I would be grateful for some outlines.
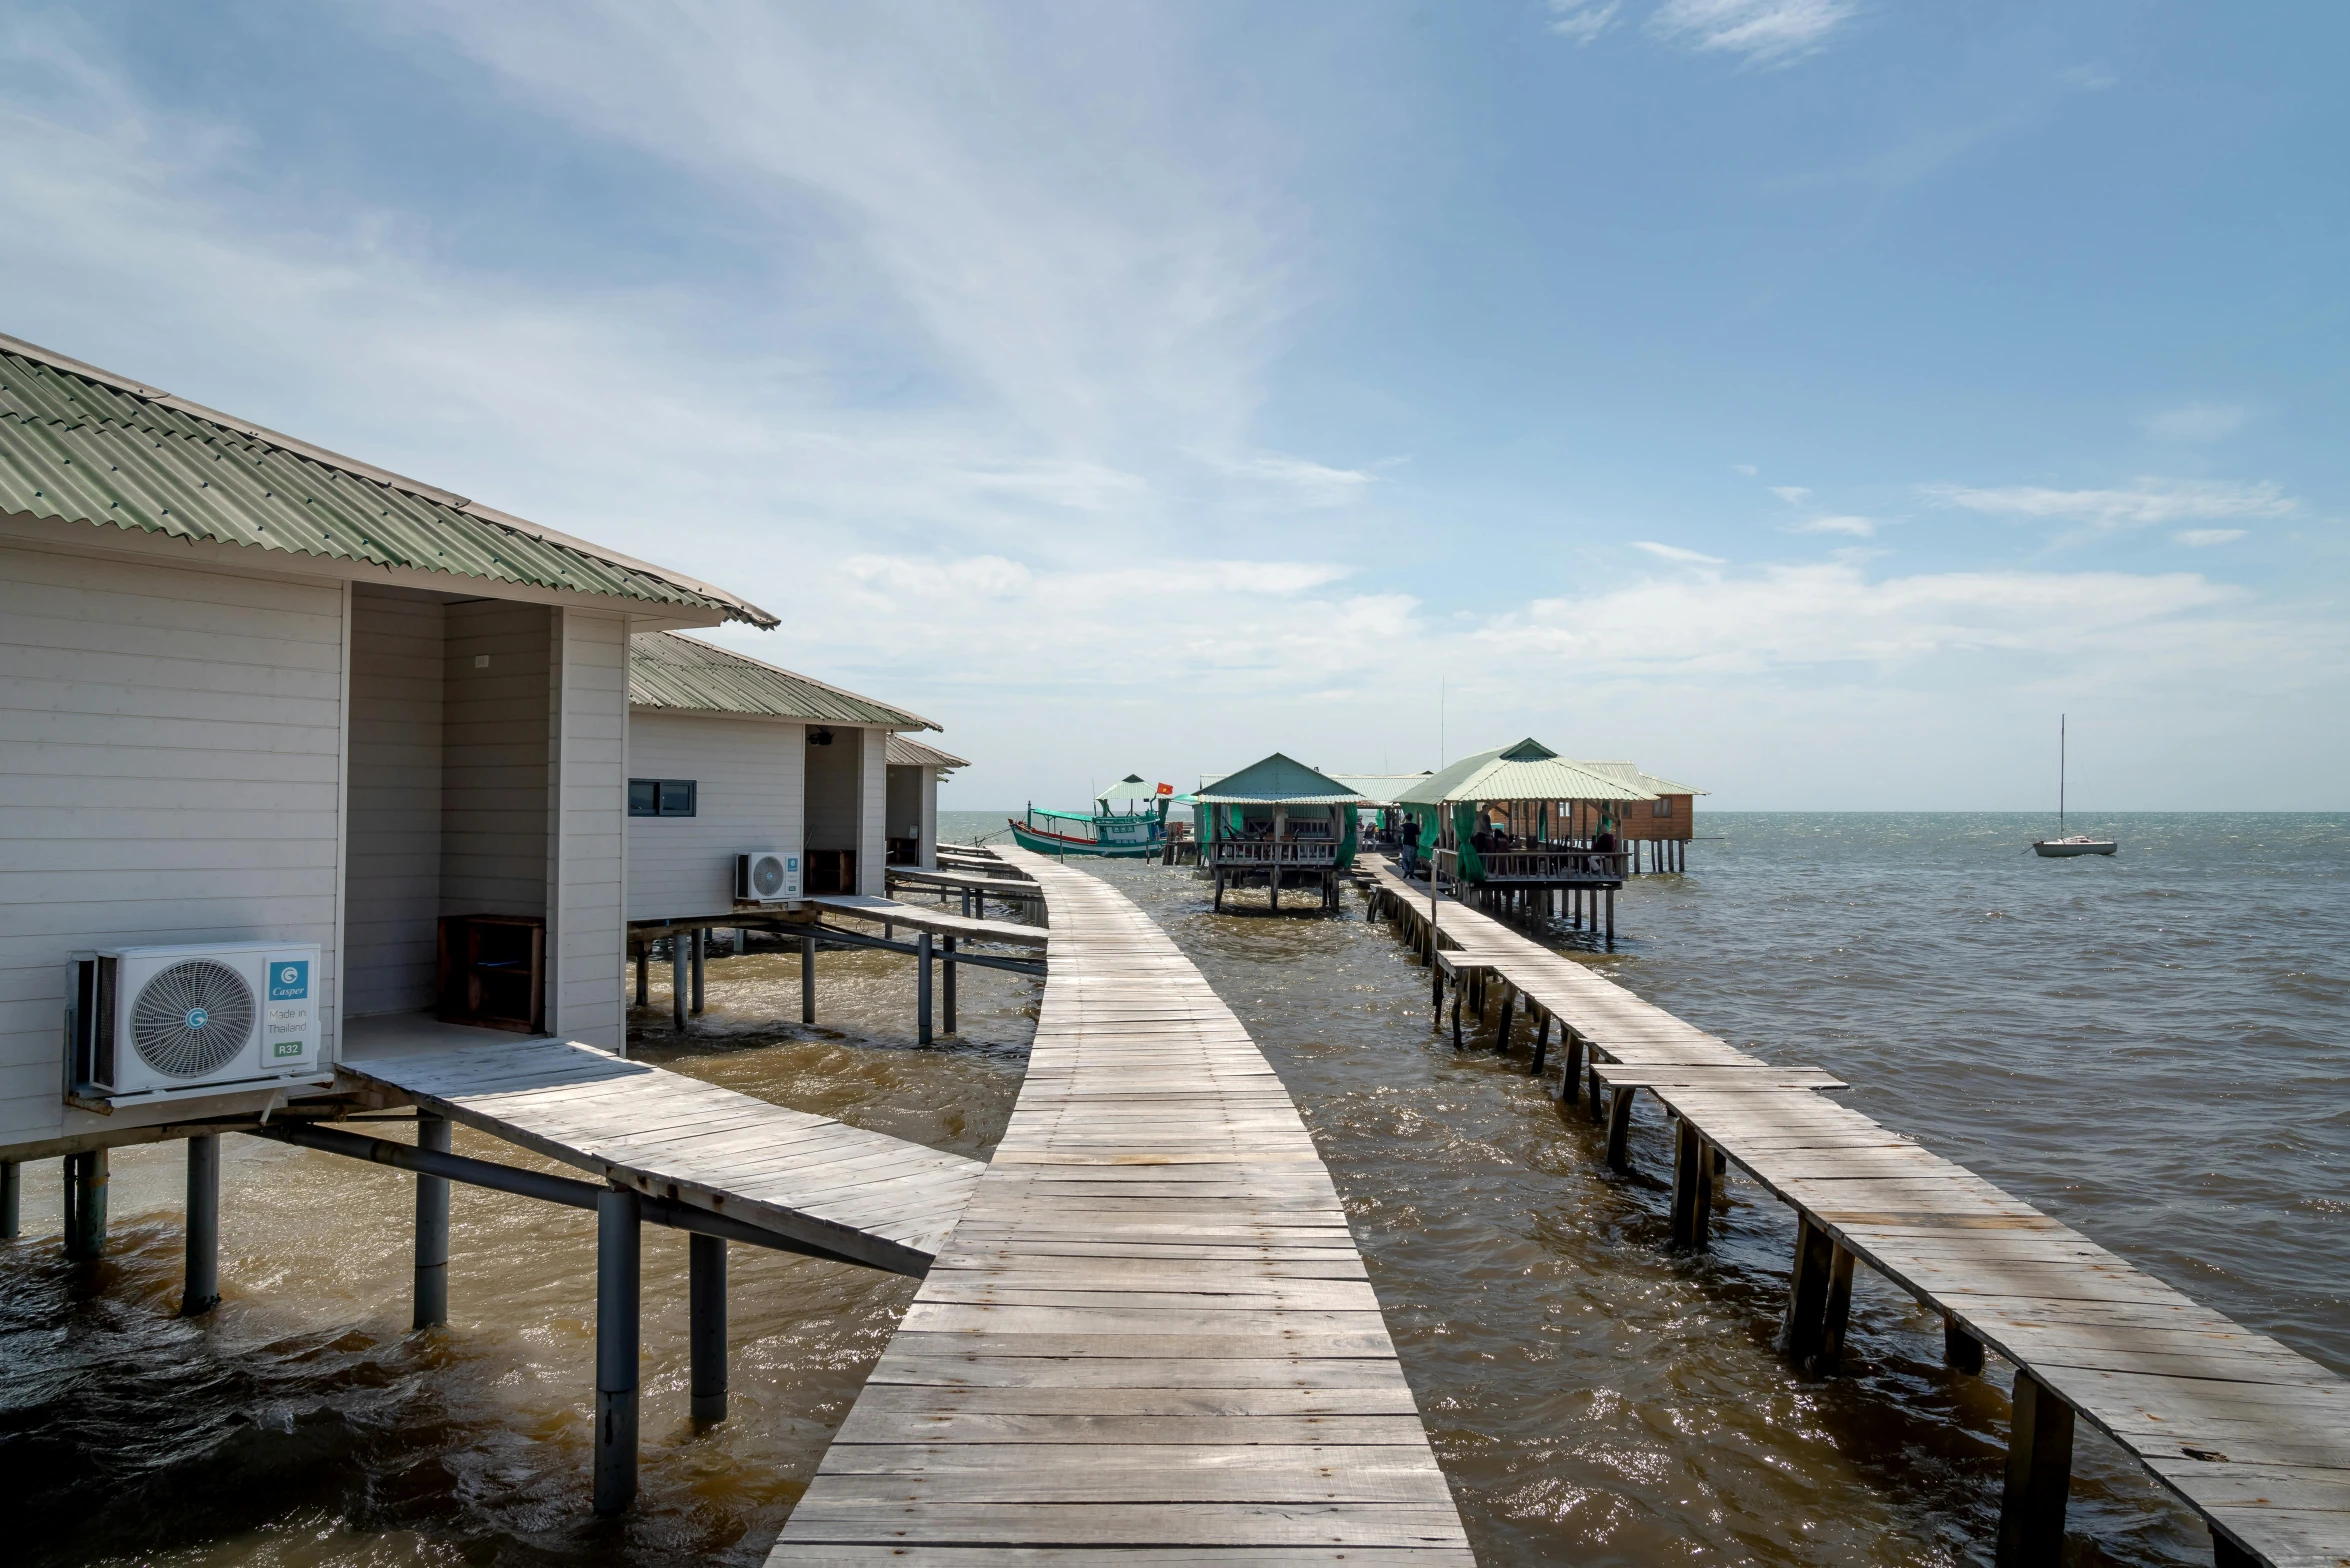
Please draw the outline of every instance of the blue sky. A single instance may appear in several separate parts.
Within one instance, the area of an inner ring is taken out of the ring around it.
[[[2052,797],[2055,714],[2073,714],[2075,801],[2107,808],[2348,808],[2350,501],[2350,112],[2336,78],[2350,23],[2339,6],[1784,0],[1559,0],[1484,5],[490,6],[13,6],[0,21],[0,329],[727,585],[783,615],[781,631],[724,641],[933,714],[973,764],[948,805],[1069,804],[1127,770],[1183,784],[1278,748],[1335,771],[1415,768],[1531,732],[1571,755],[1626,758],[1709,787],[1720,808],[2037,808]]]

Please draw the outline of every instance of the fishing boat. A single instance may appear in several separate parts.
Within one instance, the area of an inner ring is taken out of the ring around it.
[[[1042,853],[1120,858],[1142,858],[1160,855],[1166,831],[1165,816],[1174,792],[1169,784],[1149,785],[1138,775],[1129,775],[1096,798],[1092,814],[1078,814],[1041,810],[1030,804],[1023,819],[1008,819],[1009,828],[1019,846]]]
[[[2066,716],[2060,714],[2060,759],[2059,838],[2034,841],[2032,847],[2042,858],[2065,858],[2089,855],[2114,855],[2118,849],[2117,841],[2080,834],[2064,835],[2066,773],[2067,759]]]

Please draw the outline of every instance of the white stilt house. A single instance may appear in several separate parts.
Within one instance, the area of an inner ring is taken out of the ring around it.
[[[325,1082],[354,1037],[457,1017],[614,1048],[622,1046],[630,641],[645,631],[775,619],[726,592],[17,341],[0,337],[0,920],[0,1164],[156,1137],[165,1122],[250,1112]],[[175,1002],[148,983],[166,970],[191,991]],[[869,794],[882,791],[877,734]]]
[[[956,769],[969,765],[966,760],[901,734],[891,734],[888,743],[887,819],[889,828],[888,855],[890,864],[915,866],[929,870],[937,869],[937,803],[939,783]]]
[[[771,850],[799,856],[803,892],[884,895],[887,846],[902,824],[892,811],[898,731],[939,728],[918,715],[690,637],[660,632],[635,638],[630,650],[628,745],[628,915],[641,937],[648,924],[707,921],[736,907],[739,857]]]

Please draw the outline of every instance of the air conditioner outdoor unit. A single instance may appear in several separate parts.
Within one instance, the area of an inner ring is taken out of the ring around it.
[[[772,902],[798,901],[803,898],[803,855],[797,851],[761,851],[737,856],[735,897],[741,901]]]
[[[76,955],[69,973],[69,1093],[118,1102],[134,1098],[165,1099],[238,1087],[266,1088],[288,1079],[320,1079],[319,944],[237,942],[107,949]]]

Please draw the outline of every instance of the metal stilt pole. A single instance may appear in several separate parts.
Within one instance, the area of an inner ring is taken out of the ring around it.
[[[812,1025],[816,1020],[816,939],[811,935],[801,937],[801,1022]]]
[[[725,1420],[727,1412],[727,1253],[724,1239],[697,1233],[689,1237],[690,1418],[703,1425]]]
[[[64,1248],[67,1258],[77,1261],[92,1261],[103,1255],[107,1222],[108,1151],[102,1148],[66,1156],[64,1186],[65,1214]]]
[[[189,1137],[186,1152],[185,1273],[181,1316],[195,1317],[209,1312],[218,1302],[218,1247],[220,1140],[217,1134]]]
[[[685,931],[673,931],[669,937],[672,999],[672,1025],[674,1030],[681,1032],[685,1029],[690,991],[690,937]]]
[[[649,943],[639,945],[635,954],[635,1006],[642,1008],[649,1004]]]
[[[933,934],[924,930],[916,935],[918,1043],[927,1045],[933,1042]]]
[[[12,1162],[0,1162],[0,1241],[13,1241],[20,1235],[21,1172],[18,1163]]]
[[[416,1179],[415,1222],[416,1226],[412,1329],[424,1329],[446,1323],[448,1310],[447,1279],[450,1212],[450,1184],[447,1179],[419,1174]],[[416,1142],[417,1148],[445,1154],[451,1150],[451,1124],[443,1118],[423,1112],[418,1113]]]
[[[640,1200],[635,1192],[616,1188],[598,1194],[598,1230],[594,1496],[594,1512],[607,1516],[627,1510],[637,1491],[640,1245]]]
[[[945,1034],[953,1035],[958,1032],[957,1015],[957,979],[959,966],[955,958],[957,938],[949,936],[944,939],[942,1010],[942,1027]]]
[[[691,992],[690,1011],[697,1016],[705,1010],[705,983],[709,941],[709,930],[698,926],[692,933],[690,953],[691,959]]]

